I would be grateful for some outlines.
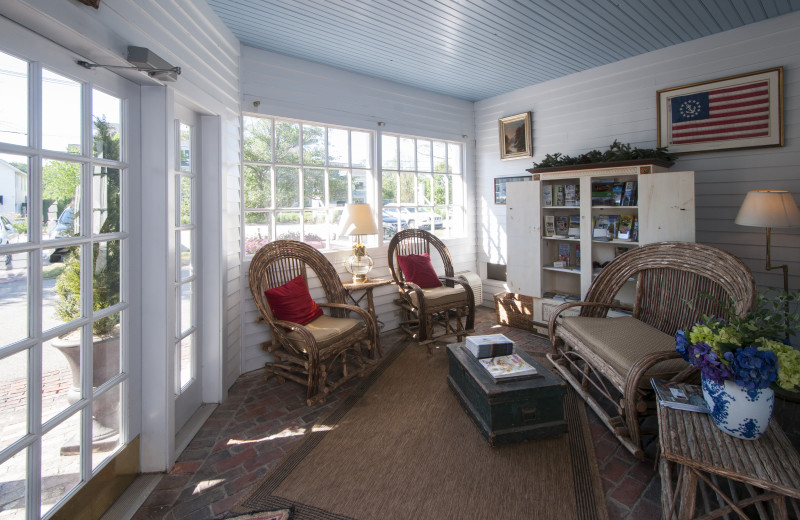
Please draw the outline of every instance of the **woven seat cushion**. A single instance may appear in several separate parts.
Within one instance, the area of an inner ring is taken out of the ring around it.
[[[459,304],[467,305],[466,293],[461,285],[452,288],[444,286],[424,289],[422,289],[424,299],[426,303],[427,307],[431,308]],[[418,306],[418,300],[416,292],[411,292],[410,297],[414,305]]]
[[[327,315],[323,315],[304,325],[314,337],[320,350],[332,344],[343,337],[348,336],[360,329],[362,325],[362,321],[350,318],[335,318]],[[287,334],[287,338],[299,349],[305,352],[305,343],[298,332],[292,331]]]
[[[561,326],[579,338],[584,345],[588,347],[613,368],[622,378],[626,377],[633,364],[645,355],[656,352],[675,351],[675,338],[632,317],[609,318],[563,317]],[[649,380],[651,377],[668,379],[688,366],[680,357],[657,364],[647,371],[641,383],[650,386]]]

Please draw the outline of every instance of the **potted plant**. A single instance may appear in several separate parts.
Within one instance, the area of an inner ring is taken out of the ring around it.
[[[774,405],[774,387],[792,392],[800,389],[800,353],[788,344],[788,338],[796,333],[800,320],[799,314],[787,312],[787,308],[794,307],[800,300],[800,291],[791,294],[783,293],[771,298],[759,293],[753,310],[744,316],[736,316],[730,305],[721,317],[706,316],[687,330],[679,330],[676,335],[676,350],[687,361],[699,369],[702,376],[702,389],[714,423],[728,434],[744,439],[756,439],[766,431]]]

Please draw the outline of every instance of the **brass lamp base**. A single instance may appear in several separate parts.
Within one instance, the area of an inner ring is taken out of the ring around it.
[[[367,278],[367,274],[354,274],[353,277],[353,282],[356,283],[362,283],[366,282]]]

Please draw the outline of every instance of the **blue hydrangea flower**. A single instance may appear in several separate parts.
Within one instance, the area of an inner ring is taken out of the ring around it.
[[[721,385],[725,379],[732,379],[732,374],[726,362],[720,359],[713,350],[711,346],[706,343],[699,342],[689,346],[689,362],[699,369],[704,377],[708,378]]]
[[[725,354],[724,356],[730,363],[732,374],[732,379],[739,385],[750,390],[766,388],[777,379],[778,365],[778,358],[774,352],[766,350],[760,350],[754,346],[747,346]]]
[[[688,349],[689,345],[690,347],[689,341],[684,330],[678,330],[675,337],[676,339],[676,350],[681,356],[685,361],[689,362],[690,360]]]

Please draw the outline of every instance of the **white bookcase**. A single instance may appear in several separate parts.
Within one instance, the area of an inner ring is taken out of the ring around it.
[[[695,241],[694,171],[669,171],[665,168],[652,165],[631,166],[575,170],[533,174],[533,182],[515,183],[514,190],[507,192],[507,226],[508,242],[507,281],[510,291],[534,297],[534,322],[545,323],[549,315],[549,310],[561,302],[544,297],[552,293],[568,295],[575,299],[583,299],[598,268],[624,250],[657,241]],[[638,240],[597,240],[593,235],[593,220],[602,215],[629,215],[638,219]],[[636,203],[628,205],[592,205],[593,184],[605,182],[609,184],[635,181],[637,189]],[[548,237],[545,232],[546,216],[567,217],[568,227],[571,215],[581,222],[576,237]],[[555,186],[576,185],[579,195],[578,206],[556,205]],[[622,305],[633,301],[634,280],[619,294]],[[560,248],[563,252],[568,246],[570,266],[556,267]],[[553,190],[553,204],[543,205],[543,192],[547,185]],[[581,265],[576,265],[576,252],[579,248]]]

